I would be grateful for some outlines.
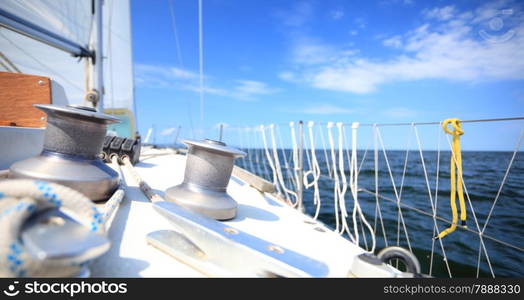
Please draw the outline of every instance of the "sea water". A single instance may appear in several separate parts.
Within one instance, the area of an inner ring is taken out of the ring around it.
[[[427,182],[419,151],[386,151],[391,171],[392,180],[382,151],[377,153],[377,172],[375,172],[375,152],[371,150],[358,150],[358,162],[359,168],[358,187],[372,192],[358,192],[358,198],[366,219],[376,231],[377,250],[394,245],[410,248],[420,261],[423,273],[438,277],[448,277],[450,272],[453,277],[476,277],[478,265],[480,277],[492,277],[486,254],[487,253],[495,277],[524,277],[524,218],[524,159],[522,151],[517,153],[496,203],[494,202],[514,152],[483,152],[463,151],[463,177],[469,197],[464,192],[467,214],[467,227],[470,231],[461,228],[460,223],[456,231],[442,238],[442,247],[438,240],[434,240],[435,228],[431,202],[436,203],[437,216],[451,221],[450,194],[450,163],[451,153],[447,151],[422,151],[426,168]],[[333,195],[335,181],[330,177],[328,168],[332,169],[330,154],[318,149],[315,153],[323,175],[318,181],[321,200],[319,220],[331,228],[336,228]],[[236,164],[272,181],[272,173],[262,149],[244,149],[248,154],[247,158],[237,160]],[[278,153],[287,186],[294,189],[294,184],[291,180],[293,164],[290,149]],[[313,202],[313,187],[304,191],[304,206],[307,214],[314,215],[316,208]],[[354,201],[349,188],[344,198],[349,215],[348,224],[353,231],[352,213]],[[371,247],[371,235],[359,225],[360,247]],[[482,231],[492,207],[491,215],[484,231],[483,246],[476,232]],[[436,219],[438,230],[442,231],[450,225],[444,221]],[[308,171],[311,152],[304,154],[304,169]],[[397,194],[402,204],[411,208],[400,207],[406,230],[401,220],[397,203]],[[378,178],[378,193],[381,197],[377,200],[375,196],[376,174]],[[345,173],[349,183],[349,167],[345,160]],[[449,270],[445,263],[444,252],[449,265]],[[365,239],[361,236],[363,229],[366,234]],[[285,169],[286,161],[290,169]],[[376,207],[380,207],[381,217]],[[437,165],[439,170],[437,179]]]

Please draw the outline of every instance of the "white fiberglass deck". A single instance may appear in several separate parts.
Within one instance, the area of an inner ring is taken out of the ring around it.
[[[274,244],[294,251],[328,265],[330,277],[346,277],[354,257],[364,251],[320,223],[277,200],[273,196],[261,193],[241,180],[231,177],[227,192],[239,203],[237,216],[232,220],[224,222],[240,230]],[[126,196],[115,215],[108,233],[112,243],[111,248],[107,253],[93,263],[90,268],[93,277],[199,277],[205,275],[148,244],[145,236],[151,232],[163,229],[173,229],[173,225],[155,211],[149,201],[142,193],[129,174],[122,168],[127,183]],[[172,154],[153,156],[143,156],[136,168],[142,178],[160,195],[168,188],[183,181],[186,155]],[[167,150],[150,149],[146,154],[161,153],[165,154]]]

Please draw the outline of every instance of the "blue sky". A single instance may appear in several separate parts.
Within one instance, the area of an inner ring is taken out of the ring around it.
[[[290,121],[385,123],[439,121],[449,118],[475,119],[524,116],[524,5],[516,1],[429,1],[405,0],[359,1],[321,0],[288,1],[274,0],[203,0],[204,68],[205,99],[203,133],[200,128],[198,33],[198,6],[196,0],[132,0],[132,17],[135,93],[138,110],[139,131],[144,135],[154,124],[158,143],[172,143],[177,126],[182,126],[181,137],[217,137],[216,124],[226,123],[226,141],[237,145],[242,128],[271,123],[280,124],[285,141]],[[524,121],[464,125],[466,132],[463,141],[465,149],[512,150],[524,126]],[[404,149],[410,128],[383,128],[387,148]],[[437,127],[420,128],[424,148],[436,148]],[[363,148],[371,142],[370,133],[363,129],[360,136]]]

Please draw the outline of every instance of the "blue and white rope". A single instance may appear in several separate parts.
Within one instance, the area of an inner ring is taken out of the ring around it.
[[[20,232],[24,223],[33,213],[50,208],[60,208],[65,211],[76,220],[94,232],[103,233],[105,231],[103,214],[86,196],[70,188],[54,183],[42,181],[23,179],[0,180],[0,277],[67,277],[77,275],[83,264],[66,265],[62,262],[50,260],[39,260],[26,251],[24,246],[20,239]]]

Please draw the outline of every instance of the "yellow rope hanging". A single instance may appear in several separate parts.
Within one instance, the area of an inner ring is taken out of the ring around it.
[[[460,140],[460,136],[464,134],[464,132],[461,128],[461,121],[458,119],[447,119],[442,123],[442,127],[445,132],[453,136],[452,147],[452,156],[450,160],[450,179],[451,183],[450,204],[452,211],[452,223],[450,227],[443,231],[436,237],[437,239],[442,238],[455,230],[457,226],[458,216],[456,202],[456,196],[458,193],[459,200],[461,225],[466,227],[466,207],[463,192],[462,161]],[[448,127],[449,123],[454,130],[452,132]]]

